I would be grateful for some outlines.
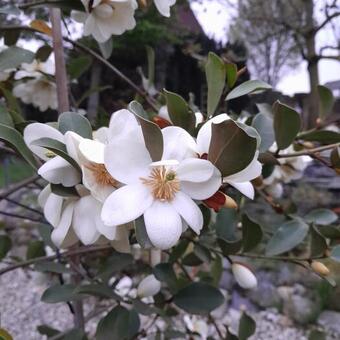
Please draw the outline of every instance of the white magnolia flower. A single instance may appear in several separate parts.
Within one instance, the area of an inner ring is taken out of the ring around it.
[[[165,249],[172,247],[179,239],[185,225],[182,220],[198,234],[203,226],[203,217],[201,212],[194,200],[202,200],[208,198],[217,191],[221,184],[221,175],[211,162],[205,160],[193,158],[184,159],[185,154],[175,145],[176,141],[172,139],[172,135],[166,133],[167,128],[162,130],[164,145],[162,160],[154,163],[145,145],[141,129],[138,125],[131,135],[118,141],[111,141],[105,150],[105,165],[112,177],[126,185],[113,192],[104,203],[101,217],[106,225],[119,225],[135,220],[143,214],[147,233],[153,245],[158,248]]]
[[[35,59],[32,63],[22,63],[19,70],[16,72],[15,77],[16,80],[22,79],[27,77],[28,78],[39,78],[44,74],[50,75],[54,75],[55,73],[55,67],[52,57],[45,62],[39,62],[41,61]]]
[[[234,262],[231,267],[232,272],[236,281],[242,288],[247,289],[255,289],[257,286],[257,278],[249,268],[243,264],[235,262]]]
[[[136,24],[134,17],[134,12],[138,6],[136,0],[96,0],[92,1],[88,0],[81,0],[87,12],[73,11],[71,13],[72,18],[78,22],[84,23],[84,35],[87,36],[92,35],[97,41],[102,43],[108,40],[113,35],[119,35],[123,33],[127,30],[130,30],[134,28]]]
[[[137,288],[137,295],[141,298],[150,297],[155,295],[160,291],[161,287],[161,282],[158,280],[156,278],[153,274],[146,276],[139,284]]]
[[[174,5],[176,2],[176,0],[154,0],[155,5],[158,10],[162,15],[166,17],[170,17],[170,7]]]
[[[169,115],[168,110],[166,104],[159,109],[158,116],[166,120],[171,123],[172,123],[171,119]],[[204,117],[201,112],[195,112],[196,124],[195,122],[196,127],[201,123],[203,122],[204,118]]]
[[[31,144],[41,138],[50,138],[66,144],[66,148],[71,156],[73,145],[73,138],[67,138],[66,135],[75,134],[71,132],[67,132],[65,137],[61,132],[49,125],[40,123],[34,123],[27,126],[24,131],[24,138],[25,142],[32,152],[36,154],[40,158],[46,162],[39,168],[38,173],[39,175],[49,182],[55,184],[61,184],[66,187],[72,187],[81,182],[81,173],[73,166],[63,158],[44,148]]]
[[[252,199],[254,198],[254,188],[250,181],[261,175],[262,167],[261,163],[258,160],[259,151],[256,151],[253,159],[246,168],[234,174],[227,176],[223,178],[223,182],[229,184],[234,187],[244,195]],[[201,155],[208,154],[211,140],[212,130],[212,124],[218,124],[231,118],[226,114],[221,114],[214,117],[203,124],[198,133],[197,138],[197,152]]]
[[[112,227],[106,227],[101,220],[100,216],[102,207],[102,204],[93,197],[90,194],[82,185],[77,185],[77,190],[79,197],[72,197],[66,198],[53,193],[49,185],[47,185],[40,194],[38,200],[40,205],[43,209],[45,218],[54,228],[51,235],[52,240],[55,245],[60,248],[65,248],[75,244],[79,240],[85,245],[92,244],[99,240],[100,236],[102,235],[109,240],[116,240],[117,229]]]
[[[194,338],[196,339],[205,340],[208,338],[209,332],[209,328],[207,322],[202,318],[197,316],[193,316],[186,315],[185,314],[183,319],[186,326],[191,332],[199,334],[199,337],[195,336]]]

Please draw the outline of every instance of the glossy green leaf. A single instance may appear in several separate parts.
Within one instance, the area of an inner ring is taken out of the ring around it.
[[[0,260],[1,260],[5,257],[12,247],[12,242],[10,238],[6,235],[0,235]]]
[[[205,67],[205,71],[208,89],[207,100],[207,111],[208,117],[212,116],[216,110],[220,101],[223,91],[225,85],[226,77],[226,68],[223,60],[213,52],[208,53],[208,59]]]
[[[266,247],[266,255],[271,256],[280,254],[288,251],[292,249],[302,242],[305,238],[309,230],[309,226],[304,222],[300,219],[295,219],[282,224],[277,230],[269,241]]]
[[[26,145],[22,136],[19,132],[12,128],[8,126],[1,124],[0,125],[0,140],[7,142],[15,149],[16,149],[19,154],[35,169],[37,169],[36,164],[35,158],[30,150]]]
[[[70,79],[78,79],[89,69],[92,64],[92,58],[86,55],[83,55],[76,58],[71,59],[68,63],[67,65],[67,69]]]
[[[79,197],[79,195],[75,187],[64,187],[63,185],[59,184],[55,184],[51,183],[50,185],[51,191],[55,194],[59,196],[66,197]]]
[[[340,133],[333,131],[322,130],[320,131],[315,131],[306,133],[302,133],[298,135],[298,138],[303,140],[306,141],[318,142],[325,145],[329,144],[338,143],[340,142]]]
[[[301,126],[301,119],[299,114],[292,108],[286,105],[276,101],[273,106],[274,118],[274,127],[275,137],[278,148],[282,150],[286,148],[291,145],[300,130]]]
[[[53,51],[53,48],[51,46],[47,45],[42,45],[37,51],[35,55],[35,58],[40,61],[43,62],[45,62],[49,57]]]
[[[80,171],[82,171],[81,170],[78,164],[72,157],[68,155],[65,144],[56,140],[49,138],[41,138],[37,140],[36,140],[31,143],[31,145],[35,145],[46,148],[47,149],[58,155],[63,158],[69,163],[76,169]]]
[[[314,227],[316,226],[312,226],[311,229],[311,236],[310,255],[312,257],[317,257],[322,256],[326,253],[325,252],[328,247],[327,242],[323,235]]]
[[[231,241],[222,239],[218,239],[218,245],[219,245],[224,256],[234,255],[238,253],[241,249],[242,248],[243,240],[242,239],[234,241]]]
[[[150,154],[151,158],[154,162],[161,160],[163,152],[163,138],[161,130],[158,125],[144,118],[145,114],[141,113],[141,111],[144,111],[142,105],[137,102],[138,101],[134,101],[129,104],[129,110],[134,113],[141,126],[145,142],[146,147]]]
[[[320,225],[328,225],[334,223],[338,218],[337,214],[332,211],[333,210],[321,208],[320,209],[316,209],[310,212],[304,217],[305,221],[309,222],[310,223],[314,223]]]
[[[178,287],[177,278],[172,265],[169,263],[160,263],[153,268],[153,273],[158,280],[166,283],[172,292],[176,292]]]
[[[221,209],[218,213],[216,219],[215,227],[216,233],[219,239],[220,238],[228,241],[232,241],[236,240],[235,231],[236,233],[237,219],[237,211],[234,209]]]
[[[165,95],[167,104],[167,107],[171,121],[175,126],[179,126],[190,132],[194,131],[195,123],[196,119],[194,114],[190,110],[188,105],[184,99],[179,95],[170,91],[164,90]]]
[[[260,152],[264,152],[268,150],[275,140],[274,128],[273,127],[273,119],[269,117],[262,113],[258,113],[254,118],[252,122],[252,126],[255,128],[261,137],[261,141],[259,149]]]
[[[330,113],[334,105],[335,99],[331,90],[324,86],[320,85],[318,85],[319,103],[319,117],[323,120],[324,120],[326,116]]]
[[[227,84],[229,88],[229,89],[233,88],[237,80],[237,65],[233,63],[226,63],[225,66],[226,70]]]
[[[15,46],[11,46],[1,52],[0,53],[0,71],[2,71],[19,67],[22,63],[30,63],[34,60],[35,54],[32,52],[28,50]]]
[[[140,326],[140,322],[138,314],[133,310],[128,310],[121,306],[115,306],[103,319],[102,318],[98,324],[96,332],[96,340],[116,340],[131,339],[138,331]]]
[[[65,265],[61,264],[62,263],[47,261],[49,262],[41,262],[36,264],[35,266],[35,270],[42,272],[47,272],[61,274],[66,273],[70,273],[71,271],[70,269],[65,267]]]
[[[217,124],[212,124],[212,136],[208,154],[208,158],[222,173],[223,177],[231,175],[245,169],[253,159],[257,148],[257,139],[249,135],[250,134],[232,120],[228,120]]]
[[[340,245],[336,245],[338,246],[333,247],[331,251],[330,257],[334,260],[338,262],[340,262]]]
[[[260,225],[256,223],[252,220],[245,214],[242,217],[242,230],[243,250],[244,252],[248,252],[253,249],[261,242],[263,235],[263,233]]]
[[[46,255],[44,242],[39,240],[35,240],[35,241],[30,242],[27,249],[26,256],[27,259],[33,259],[31,258],[41,257]]]
[[[271,85],[259,80],[248,80],[235,88],[230,92],[229,93],[226,98],[227,101],[233,99],[249,94],[260,91],[270,89],[272,88]]]
[[[270,152],[263,152],[265,153],[260,153],[258,157],[258,161],[262,163],[263,164],[271,166],[278,165],[280,165],[280,163],[276,157]],[[262,173],[262,175],[264,175],[264,171]],[[266,169],[262,169],[264,170]]]
[[[106,285],[101,283],[94,283],[92,284],[87,284],[76,287],[73,293],[79,295],[90,295],[99,297],[104,298],[119,300],[123,299],[115,293],[114,293],[113,289]]]
[[[59,128],[60,132],[64,134],[68,131],[72,131],[76,133],[85,138],[92,139],[92,128],[90,122],[82,115],[78,113],[74,112],[64,112],[59,116],[58,120]]]
[[[60,284],[56,284],[46,289],[43,294],[41,298],[41,301],[47,303],[56,303],[70,301],[75,299],[75,294],[73,293],[76,286],[72,284],[66,284],[62,285]]]
[[[245,312],[243,312],[239,323],[238,334],[239,340],[246,340],[254,334],[256,329],[256,323],[254,319]]]
[[[328,225],[324,225],[326,226],[317,226],[317,230],[321,233],[320,234],[326,238],[333,239],[340,239],[340,228]]]
[[[14,123],[12,118],[6,107],[0,104],[0,124],[14,128]]]
[[[224,297],[220,291],[216,288],[208,284],[201,282],[194,282],[179,291],[173,298],[173,302],[180,308],[189,313],[194,314],[200,314],[205,315],[209,313],[220,306],[224,301]]]

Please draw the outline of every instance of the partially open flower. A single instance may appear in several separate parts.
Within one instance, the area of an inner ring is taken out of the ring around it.
[[[164,16],[166,17],[170,17],[170,7],[176,3],[176,0],[154,0],[155,5],[160,13]]]
[[[318,261],[312,261],[311,266],[314,272],[322,276],[328,276],[330,274],[330,270],[322,263]]]
[[[161,282],[157,280],[153,274],[151,274],[144,278],[139,284],[137,290],[137,295],[141,298],[153,296],[157,294],[160,291],[161,287]]]
[[[231,267],[232,272],[236,281],[242,288],[247,289],[255,289],[257,286],[257,281],[256,277],[253,273],[246,265],[236,262],[234,262]]]

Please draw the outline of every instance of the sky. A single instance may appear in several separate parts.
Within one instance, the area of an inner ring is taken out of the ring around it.
[[[198,20],[207,34],[211,37],[218,41],[226,42],[228,28],[234,12],[233,8],[229,7],[217,0],[206,0],[201,3],[193,2],[191,6]],[[281,80],[277,86],[278,90],[286,94],[291,95],[298,92],[309,92],[309,85],[307,69],[307,62],[301,62],[299,66],[294,69],[289,71]],[[340,80],[340,62],[333,60],[321,60],[319,63],[319,69],[320,83],[323,84],[329,81]],[[325,42],[329,42],[329,32],[319,32],[317,45],[321,45]],[[340,19],[337,24],[340,25]]]

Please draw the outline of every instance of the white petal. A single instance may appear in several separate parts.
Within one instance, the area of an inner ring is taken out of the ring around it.
[[[94,9],[96,15],[103,19],[108,18],[113,14],[113,10],[111,6],[107,4],[103,3],[102,3]]]
[[[79,147],[80,143],[85,139],[83,137],[72,131],[67,131],[65,134],[65,140],[66,148],[68,153],[76,162],[80,163],[84,162],[82,154],[80,152]]]
[[[76,202],[74,207],[73,222],[72,221],[73,228],[80,241],[85,245],[93,244],[100,236],[96,226],[96,216],[100,216],[101,204],[91,196],[86,196],[81,198]]]
[[[117,227],[115,226],[107,226],[102,222],[100,217],[98,218],[96,218],[96,227],[99,233],[103,235],[109,240],[111,240],[111,241],[115,239],[117,232]]]
[[[88,16],[89,15],[85,12],[74,10],[72,10],[71,13],[71,18],[77,22],[80,23],[84,23],[86,20]]]
[[[109,138],[117,139],[124,138],[129,135],[134,134],[135,130],[135,129],[139,128],[138,122],[137,121],[134,115],[129,111],[125,109],[123,109],[113,113],[110,119],[109,128]]]
[[[104,223],[109,226],[116,225],[120,225],[134,220],[143,214],[145,210],[149,208],[153,201],[153,197],[147,187],[140,183],[137,184],[127,185],[120,188],[115,191],[108,197],[104,203],[102,210],[101,216]]]
[[[116,233],[115,240],[111,241],[111,244],[114,249],[119,252],[124,253],[131,253],[131,249],[129,241],[129,231],[127,225],[122,225],[124,226],[118,226],[117,229]]]
[[[41,208],[43,208],[46,203],[46,202],[48,198],[51,193],[51,190],[50,185],[46,185],[39,194],[38,197],[38,203]]]
[[[181,235],[182,231],[182,223],[180,215],[177,212],[172,205],[167,202],[154,201],[152,205],[145,211],[144,215],[144,219],[147,233],[149,238],[151,242],[156,248],[163,249],[168,249],[175,245],[178,241]]]
[[[77,242],[77,239],[71,227],[74,206],[74,202],[70,202],[66,207],[63,212],[60,222],[51,233],[51,238],[54,244],[59,248],[63,247],[67,247]]]
[[[170,7],[175,4],[176,0],[154,0],[154,2],[158,10],[162,15],[166,17],[170,17]]]
[[[106,167],[111,176],[122,183],[129,184],[139,182],[141,178],[147,177],[149,173],[149,165],[152,161],[150,155],[145,146],[144,142],[141,138],[137,137],[132,139],[124,138],[117,141],[111,141],[110,144],[105,147],[104,158]]]
[[[109,142],[109,128],[107,127],[102,127],[97,130],[93,131],[93,139],[104,144],[108,144]]]
[[[203,159],[193,158],[189,158],[191,159],[186,159],[181,162],[176,170],[177,178],[182,181],[197,182],[197,183],[206,181],[211,178],[214,172],[215,166],[209,161]]]
[[[166,105],[165,105],[161,107],[158,112],[158,116],[170,122],[171,122],[170,116],[169,115],[168,110]]]
[[[214,168],[214,172],[210,179],[204,182],[198,183],[191,182],[185,181],[181,181],[180,186],[182,191],[192,198],[198,200],[202,200],[206,199],[210,197],[217,192],[221,185],[222,181],[221,174],[217,168]]]
[[[63,198],[60,196],[50,193],[50,194],[45,203],[44,208],[44,215],[46,219],[51,225],[55,227],[59,224],[61,217],[62,212]]]
[[[46,124],[38,123],[33,123],[29,125],[24,129],[24,134],[23,134],[25,142],[30,149],[39,157],[44,160],[50,160],[46,155],[48,150],[39,146],[35,146],[31,145],[32,142],[41,138],[51,138],[59,141],[64,143],[64,137],[61,132],[54,128]]]
[[[153,296],[157,294],[160,291],[161,287],[161,282],[157,280],[155,276],[153,274],[146,276],[139,284],[137,290],[137,295],[141,298]]]
[[[170,203],[174,208],[180,215],[189,226],[198,234],[203,227],[203,216],[201,211],[196,203],[188,196],[182,192],[178,192],[175,197]]]
[[[224,177],[223,181],[226,182],[232,181],[235,182],[242,182],[249,181],[261,175],[262,169],[262,165],[258,160],[259,151],[256,151],[253,159],[248,166],[244,169],[236,173],[226,177]]]
[[[87,160],[91,162],[100,164],[104,164],[104,152],[105,146],[103,143],[96,141],[88,139],[84,139],[80,142],[79,147],[79,149],[81,153],[86,159]]]
[[[217,124],[229,119],[231,118],[226,114],[220,114],[207,121],[205,124],[203,124],[198,133],[197,138],[197,144],[198,150],[200,154],[208,153],[210,145],[211,138],[212,132],[212,123]]]
[[[179,127],[173,126],[169,126],[161,130],[162,132],[164,144],[162,159],[163,160],[175,159],[180,161],[186,158],[192,157],[196,158],[197,156],[196,143],[192,136],[185,130]]]
[[[242,194],[251,199],[254,199],[255,191],[254,193],[254,188],[251,182],[238,182],[228,181],[228,183],[242,193]]]
[[[233,274],[235,279],[240,286],[245,289],[253,289],[257,287],[257,279],[250,269],[248,269],[245,265],[238,263],[233,263],[231,267],[232,271]]]
[[[55,184],[61,184],[67,187],[73,186],[79,183],[81,179],[81,173],[60,156],[56,156],[48,161],[39,168],[38,173],[39,175],[49,182]]]

